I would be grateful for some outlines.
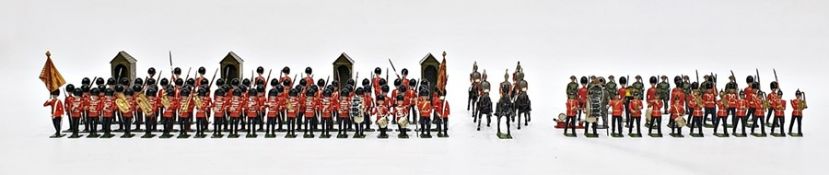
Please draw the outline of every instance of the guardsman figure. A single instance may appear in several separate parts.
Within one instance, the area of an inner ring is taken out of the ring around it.
[[[362,98],[363,108],[364,108],[363,113],[364,121],[363,123],[364,127],[364,131],[373,131],[375,130],[371,129],[372,121],[370,117],[371,113],[371,112],[375,106],[375,105],[372,92],[371,93],[372,88],[369,78],[368,80],[367,78],[362,80],[363,90],[364,91],[362,95],[357,96],[357,97]]]
[[[378,67],[376,67],[373,72],[373,75],[371,81],[371,86],[374,92],[374,95],[377,96],[381,94],[382,93],[381,88],[381,87],[387,83],[381,76],[382,72],[382,69]],[[381,82],[381,79],[383,79],[383,82]]]
[[[124,126],[124,135],[121,136],[121,138],[130,138],[134,136],[131,132],[131,127],[137,105],[135,101],[134,94],[133,90],[128,88],[129,89],[125,89],[124,93],[122,98],[125,98],[127,102],[128,109],[125,111],[118,111],[121,113],[122,119],[122,126]]]
[[[100,95],[102,94],[98,88],[92,88],[87,94],[88,99],[85,100],[83,99],[80,100],[81,105],[78,105],[84,110],[82,110],[87,116],[85,125],[87,125],[90,127],[89,131],[89,135],[86,137],[93,138],[99,137],[97,127],[100,121],[100,117],[103,112],[104,104],[104,98]]]
[[[579,121],[578,128],[583,128],[582,115],[582,114],[585,110],[587,103],[587,98],[588,92],[587,88],[588,82],[588,78],[584,76],[583,75],[580,79],[581,86],[582,87],[578,89],[578,94],[579,108],[577,119]]]
[[[288,131],[286,135],[286,138],[295,138],[296,136],[295,132],[296,130],[296,121],[298,116],[300,112],[300,105],[301,101],[299,95],[299,89],[292,89],[289,93],[289,97],[287,98],[285,102],[287,121],[288,127]]]
[[[305,99],[303,99],[303,102],[305,106],[304,112],[305,124],[303,132],[304,130],[304,137],[307,138],[313,138],[314,136],[314,132],[312,129],[312,122],[309,121],[312,121],[315,117],[316,119],[317,110],[319,105],[316,96],[317,93],[315,88],[308,88],[310,89],[306,91]]]
[[[140,109],[138,105],[137,100],[143,93],[144,95],[143,81],[141,78],[137,78],[134,83],[132,87],[133,95],[131,95],[132,100],[134,109],[133,111],[135,128],[136,132],[141,130],[140,126],[144,123],[144,117],[143,110]]]
[[[207,136],[204,132],[207,128],[207,121],[210,114],[210,110],[212,105],[212,100],[209,96],[207,86],[205,86],[198,89],[198,97],[201,102],[197,104],[196,109],[196,117],[197,121],[196,138],[203,138]]]
[[[654,101],[660,101],[662,100],[656,96],[661,92],[656,86],[658,82],[657,78],[654,76],[650,76],[649,81],[650,86],[647,90],[646,93],[646,102],[648,109],[653,110],[652,106],[657,102]],[[649,128],[653,127],[652,123],[652,119],[657,118],[661,118],[661,116],[655,116],[651,115],[651,120],[647,120],[645,125]],[[649,129],[649,135],[651,130],[652,129]],[[657,109],[660,110],[662,109]],[[658,124],[657,127],[659,126]]]
[[[405,97],[402,95],[398,95],[396,98],[396,103],[397,105],[393,107],[393,111],[395,115],[398,126],[398,130],[401,132],[398,134],[398,138],[408,138],[407,131],[408,122],[407,115],[408,117],[409,107],[404,103]]]
[[[433,102],[435,113],[440,120],[438,121],[437,125],[438,133],[438,137],[449,137],[448,132],[448,120],[450,113],[450,107],[448,103],[445,98],[446,96],[446,92],[436,92],[438,93],[438,97],[437,98],[433,100]]]
[[[778,96],[776,99],[777,102],[774,102],[772,108],[774,108],[774,117],[770,133],[775,136],[780,137],[782,137],[786,135],[784,128],[785,124],[785,117],[786,101],[782,98],[782,94],[778,94]],[[780,128],[780,132],[779,134],[775,134],[775,129],[779,126]]]
[[[661,80],[657,85],[657,91],[659,95],[661,98],[660,100],[665,104],[664,106],[663,113],[668,113],[669,104],[670,96],[670,83],[668,83],[668,77],[665,75],[660,76]]]
[[[65,113],[64,109],[64,105],[63,103],[58,97],[60,94],[60,89],[53,91],[50,93],[50,97],[43,105],[44,107],[48,106],[51,108],[50,113],[53,125],[55,130],[55,134],[50,137],[55,138],[59,138],[65,136],[59,132],[61,132],[61,119],[64,113]]]
[[[115,136],[111,134],[111,126],[117,107],[115,103],[114,91],[111,89],[107,89],[105,93],[105,96],[102,103],[103,103],[102,116],[103,121],[102,123],[102,127],[104,131],[104,135],[101,136],[104,138],[110,138]],[[117,86],[115,87],[119,87],[121,86]]]
[[[771,91],[768,94],[766,98],[767,103],[768,103],[766,119],[765,123],[770,123],[772,118],[778,102],[780,102],[781,95],[780,93],[779,86],[778,82],[774,81],[773,80],[770,84]],[[773,122],[772,124],[772,128],[774,126]]]
[[[610,134],[614,137],[622,137],[623,130],[622,129],[622,116],[624,109],[624,102],[620,97],[620,95],[613,95],[611,101],[610,99],[609,105],[612,110],[612,120],[611,118],[612,134]],[[570,109],[568,108],[568,114]],[[568,99],[568,103],[570,102]],[[569,103],[568,106],[569,107]]]
[[[281,93],[277,96],[277,100],[281,103],[277,104],[281,106],[279,107],[280,111],[280,115],[278,118],[277,123],[277,131],[284,131],[283,126],[287,121],[287,113],[286,115],[287,107],[287,102],[291,88],[292,87],[286,87],[291,85],[292,84],[290,80],[288,77],[287,81],[279,81],[282,82],[282,88],[279,92]],[[285,71],[284,69],[283,72]]]
[[[180,106],[178,110],[179,135],[178,138],[188,138],[189,136],[188,131],[189,133],[190,120],[195,104],[193,99],[193,95],[191,95],[191,90],[188,88],[183,88],[180,92]]]
[[[628,111],[630,111],[631,118],[629,122],[632,125],[627,129],[629,129],[629,133],[628,131],[630,137],[641,137],[641,118],[642,114],[643,104],[641,97],[637,92],[632,93],[633,100],[630,101],[630,105],[629,106]],[[632,131],[635,126],[637,133],[635,134],[634,135]]]
[[[410,87],[410,81],[407,77],[409,73],[408,69],[404,68],[401,71],[401,78],[400,76],[401,81],[401,85],[406,87],[408,89],[413,89],[413,87]]]
[[[80,88],[76,88],[71,84],[66,85],[66,93],[73,93],[66,97],[66,109],[69,110],[69,129],[72,130],[72,135],[68,138],[78,138],[82,136],[77,134],[80,126],[81,117],[83,114],[83,106],[81,106],[81,100],[80,96],[84,93]]]
[[[734,100],[738,103],[734,106],[736,108],[735,115],[732,119],[732,133],[737,137],[745,137],[746,133],[745,129],[747,121],[747,114],[749,102],[745,95],[745,91],[740,91],[739,94],[740,97]],[[738,134],[736,131],[738,123],[741,126],[742,134]]]
[[[155,124],[158,111],[159,106],[160,106],[159,102],[156,97],[157,92],[156,87],[150,87],[144,92],[150,107],[150,109],[148,113],[144,113],[145,117],[145,134],[141,137],[144,138],[151,138],[156,136],[152,134],[153,129],[152,128]]]
[[[751,120],[753,124],[751,130],[752,135],[760,137],[765,137],[766,135],[765,129],[766,125],[764,118],[763,119],[766,106],[766,102],[762,98],[762,93],[759,89],[759,82],[754,82],[751,89],[754,95],[752,102],[751,102],[754,109]],[[760,134],[755,134],[755,128],[759,127],[761,132]],[[758,124],[759,121],[759,126]]]
[[[206,73],[206,68],[204,67],[199,67],[197,71],[197,75],[194,80],[194,87],[196,87],[197,88],[202,86],[203,85],[208,85],[202,83],[202,80],[207,80],[204,76]]]
[[[337,100],[338,104],[337,110],[338,109],[339,126],[337,138],[346,138],[348,137],[347,130],[347,126],[350,125],[349,114],[351,106],[350,107],[351,100],[349,95],[350,91],[348,87],[347,87],[340,90],[339,99]]]
[[[692,116],[693,118],[691,124],[692,127],[690,131],[690,135],[694,137],[703,137],[702,127],[703,123],[703,110],[702,112],[703,105],[703,101],[698,90],[696,90],[698,85],[695,82],[692,86],[693,90],[692,91],[691,97],[692,101],[688,103],[693,111]],[[698,132],[695,135],[694,128],[695,126]]]
[[[704,114],[703,125],[704,123],[705,125],[706,121],[711,121],[716,117],[717,105],[716,98],[717,94],[716,92],[716,88],[712,87],[715,85],[712,83],[703,83],[705,87],[703,89],[702,99],[704,106]],[[712,78],[708,77],[710,78],[708,79],[714,79]],[[709,115],[711,116],[709,119]]]
[[[409,116],[410,114],[411,120],[409,120],[413,123],[417,123],[418,119],[417,114],[415,110],[417,109],[417,104],[416,102],[418,97],[417,84],[417,80],[413,79],[412,79],[408,81],[405,81],[409,83],[407,87],[406,85],[406,90],[407,90],[405,94],[407,99],[406,105],[410,107],[410,111]]]
[[[676,103],[683,108],[681,111],[686,112],[685,107],[686,109],[686,94],[683,88],[684,84],[683,85],[684,82],[680,76],[675,76],[674,78],[674,82],[675,86],[671,91],[670,97],[671,101],[670,106],[673,107],[675,102]],[[671,121],[669,121],[669,127],[670,127],[674,128],[675,120],[677,120],[672,117],[675,117],[673,112],[670,112],[671,116]],[[685,114],[681,114],[677,117],[681,117],[685,116]],[[672,132],[673,134],[673,130],[672,128]],[[681,131],[680,134],[681,136]]]
[[[91,98],[90,95],[91,87],[90,82],[91,84],[90,79],[86,77],[82,79],[82,84],[80,88],[82,92],[82,95],[81,95],[77,97],[81,99],[80,105],[83,110],[82,113],[82,120],[84,123],[85,128],[84,131],[85,132],[89,131],[91,136],[91,125],[88,123],[90,122],[87,107],[89,103]]]
[[[685,115],[685,106],[683,102],[685,98],[672,98],[672,101],[671,106],[669,110],[670,114],[669,126],[671,126],[671,134],[669,135],[676,137],[684,137],[682,134],[682,127],[678,126],[677,122],[678,120],[682,120],[684,115]],[[678,87],[673,89],[677,90],[676,89],[681,86],[676,86]]]
[[[632,125],[632,121],[630,117],[630,101],[634,99],[633,98],[631,88],[628,87],[628,78],[625,76],[619,78],[619,81],[620,87],[617,92],[624,104],[624,117],[625,125],[626,127],[630,127]]]
[[[660,94],[656,94],[655,98],[652,102],[651,100],[649,107],[651,107],[651,119],[649,129],[649,135],[653,137],[662,137],[661,129],[662,119],[662,109],[664,105]],[[653,136],[652,132],[653,128],[657,130],[657,134]]]
[[[431,138],[431,125],[430,121],[432,114],[432,107],[431,101],[429,98],[430,93],[428,89],[422,89],[419,93],[419,97],[417,98],[415,103],[417,106],[420,118],[420,136],[423,138]]]
[[[267,101],[264,84],[259,83],[256,88],[257,94],[256,98],[256,102],[258,114],[255,119],[256,123],[259,125],[259,129],[256,131],[264,131],[264,126],[265,120],[264,122],[265,108],[265,102]],[[264,81],[261,82],[264,83]]]
[[[385,99],[387,99],[386,95],[382,94],[376,97],[377,100],[376,103],[377,104],[372,112],[372,114],[376,116],[376,120],[375,123],[377,123],[380,133],[377,138],[388,138],[387,132],[389,123],[389,119],[388,118],[390,111],[390,103]],[[387,86],[384,88],[388,88]]]
[[[330,138],[330,129],[333,128],[333,123],[332,118],[337,111],[337,105],[338,107],[337,99],[332,97],[333,93],[333,87],[331,88],[326,88],[323,92],[323,96],[320,101],[319,106],[320,113],[323,125],[322,128],[321,138]]]
[[[228,109],[228,115],[231,119],[231,128],[230,133],[228,137],[231,138],[237,138],[239,137],[237,128],[238,130],[239,121],[243,112],[243,107],[244,109],[243,103],[244,99],[242,99],[242,90],[240,89],[234,89],[232,98],[229,100]]]
[[[247,125],[248,123],[248,126],[246,132],[247,132],[246,137],[249,138],[253,138],[257,137],[255,129],[256,125],[255,126],[256,122],[254,122],[259,113],[259,107],[257,101],[257,94],[256,90],[249,90],[248,93],[248,97],[245,108],[246,117],[248,120]]]
[[[226,116],[227,112],[227,104],[229,103],[223,94],[226,94],[225,89],[219,86],[215,91],[212,103],[208,106],[212,109],[210,110],[213,114],[213,131],[212,138],[219,138],[223,137],[222,132],[222,126],[225,121]]]
[[[564,134],[565,136],[574,137],[576,136],[576,130],[575,132],[576,124],[576,117],[578,114],[579,109],[580,111],[580,104],[579,100],[575,99],[578,97],[574,94],[570,94],[572,95],[568,95],[568,98],[565,104],[566,110],[566,118],[564,122],[565,124],[564,130]],[[568,129],[572,132],[569,134],[567,133]]]
[[[801,126],[801,122],[803,115],[803,110],[808,108],[807,104],[805,100],[805,93],[801,91],[799,89],[795,92],[796,98],[791,100],[792,113],[790,126],[789,129],[789,134],[792,136],[796,137],[800,137],[804,134],[802,134]],[[798,130],[797,134],[793,133],[792,130],[796,121]]]
[[[725,137],[729,136],[728,131],[727,133],[727,128],[726,124],[727,124],[728,113],[726,109],[727,102],[723,100],[719,100],[721,101],[718,101],[717,106],[720,110],[717,111],[717,113],[716,117],[713,122],[714,128],[714,135],[721,137]],[[720,122],[722,124],[724,134],[719,134],[718,131]],[[722,92],[721,92],[720,94],[726,94]],[[721,97],[724,98],[726,97]]]
[[[278,81],[272,80],[272,85],[276,83],[270,91],[269,89],[267,102],[265,103],[267,120],[267,126],[265,131],[266,133],[265,137],[269,138],[277,136],[275,129],[277,121],[278,116],[281,110],[279,108],[281,107],[280,102],[277,96],[279,95],[282,88],[278,85]]]
[[[286,67],[283,68],[281,72],[282,72],[282,76],[280,78],[279,82],[283,82],[283,85],[284,91],[286,94],[290,92],[289,90],[294,86],[293,81],[291,77],[289,76],[290,74],[290,68],[286,66]]]
[[[355,127],[355,131],[354,138],[363,138],[365,137],[363,129],[363,123],[366,119],[364,114],[366,109],[363,102],[363,97],[364,91],[362,87],[357,87],[354,96],[352,96],[349,107],[350,120],[354,122]]]

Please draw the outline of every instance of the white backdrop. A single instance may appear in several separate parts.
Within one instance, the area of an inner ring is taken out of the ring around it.
[[[772,174],[793,173],[816,173],[827,160],[827,129],[823,127],[827,94],[821,91],[829,47],[829,1],[812,0],[768,1],[744,0],[682,0],[496,1],[210,1],[69,1],[0,1],[0,50],[2,82],[6,82],[0,102],[5,112],[0,127],[0,174],[160,173],[185,173],[214,174],[262,172],[324,174],[343,172],[349,174],[425,173],[520,174],[562,173],[571,174],[639,173],[717,174],[750,173]],[[52,51],[54,61],[67,80],[76,84],[84,77],[107,75],[110,59],[123,49],[138,59],[139,77],[152,65],[169,75],[167,51],[172,50],[174,63],[182,68],[204,66],[211,72],[230,50],[245,59],[245,68],[252,69],[259,65],[276,69],[289,65],[297,73],[309,65],[323,78],[331,73],[331,62],[343,51],[356,60],[355,68],[364,78],[375,66],[388,67],[387,58],[394,59],[398,69],[409,68],[415,78],[419,75],[417,61],[429,52],[438,55],[444,50],[448,51],[450,103],[454,108],[449,139],[377,140],[372,132],[367,140],[275,139],[118,139],[47,139],[53,131],[46,109],[40,106],[48,94],[37,78],[47,49]],[[565,86],[570,75],[670,75],[714,72],[726,78],[729,70],[735,71],[742,88],[746,74],[753,74],[759,68],[764,88],[773,78],[771,69],[777,69],[785,99],[791,99],[796,88],[806,91],[812,107],[805,112],[803,138],[716,138],[708,128],[706,138],[567,138],[553,128],[552,118],[563,110]],[[534,106],[534,120],[528,128],[514,132],[514,140],[497,140],[493,127],[477,132],[464,109],[468,74],[474,61],[488,71],[492,83],[500,82],[505,69],[513,70],[518,60],[524,66]]]

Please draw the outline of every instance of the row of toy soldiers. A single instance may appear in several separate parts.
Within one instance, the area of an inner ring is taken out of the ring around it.
[[[506,134],[502,136],[505,138],[511,138],[510,121],[515,121],[517,116],[518,120],[517,124],[519,131],[521,127],[521,116],[524,116],[524,126],[527,126],[531,119],[530,114],[531,110],[530,101],[527,95],[528,84],[524,77],[523,69],[519,62],[514,73],[512,75],[512,82],[510,82],[510,75],[507,71],[504,76],[504,81],[498,85],[499,91],[499,98],[496,104],[496,108],[493,108],[493,103],[489,93],[492,85],[487,79],[488,77],[486,71],[478,72],[478,66],[476,62],[473,65],[473,70],[469,77],[470,84],[467,109],[472,111],[473,122],[477,123],[477,130],[480,131],[483,116],[486,115],[487,122],[486,126],[489,127],[491,123],[491,116],[494,114],[497,118],[497,133],[500,137],[502,133],[500,128],[501,118],[506,116]]]
[[[52,92],[53,96],[43,106],[53,106],[52,118],[55,119],[56,136],[60,136],[60,117],[65,114],[69,116],[72,138],[79,137],[79,124],[83,122],[89,137],[99,137],[97,126],[103,126],[104,137],[112,137],[110,126],[116,120],[124,132],[123,137],[132,137],[132,123],[139,131],[142,124],[146,126],[144,138],[152,138],[160,121],[164,138],[172,137],[175,123],[179,125],[180,138],[189,137],[193,120],[197,121],[195,137],[204,138],[212,115],[213,123],[213,138],[223,137],[223,130],[230,133],[229,137],[238,137],[239,126],[246,131],[248,137],[256,137],[256,131],[265,131],[267,137],[275,137],[276,131],[283,131],[283,126],[288,126],[287,137],[296,137],[295,131],[303,129],[305,137],[314,137],[313,133],[322,124],[322,137],[328,138],[335,119],[339,124],[338,137],[348,137],[347,132],[352,126],[356,127],[355,137],[364,137],[364,130],[370,129],[372,120],[381,128],[380,138],[387,138],[388,117],[394,117],[393,122],[402,121],[400,137],[406,137],[408,118],[410,113],[420,112],[423,136],[432,136],[430,119],[434,116],[438,120],[439,136],[446,137],[449,107],[444,99],[445,93],[430,93],[427,81],[421,82],[421,88],[415,92],[416,80],[407,80],[408,70],[404,69],[402,78],[395,80],[395,89],[390,98],[387,94],[391,91],[385,79],[380,77],[381,72],[378,67],[372,80],[364,79],[361,86],[357,86],[352,78],[342,85],[336,81],[330,82],[320,78],[315,85],[311,67],[305,69],[305,75],[295,87],[288,67],[283,68],[281,77],[270,79],[270,88],[266,94],[267,85],[263,67],[257,67],[257,76],[241,80],[237,79],[208,81],[204,76],[206,69],[200,67],[195,78],[181,78],[181,68],[175,68],[170,79],[161,78],[159,86],[155,84],[156,69],[150,67],[146,80],[137,77],[130,89],[130,80],[121,80],[117,85],[112,77],[106,84],[99,78],[94,78],[98,87],[92,87],[90,79],[84,77],[81,88],[70,84],[65,87],[68,93],[63,103],[57,98],[59,91]],[[217,86],[211,95],[213,83]]]
[[[585,112],[585,107],[588,102],[588,87],[596,86],[602,88],[607,102],[602,108],[609,109],[612,113],[613,136],[621,137],[622,129],[621,123],[625,122],[631,136],[637,137],[641,135],[639,131],[639,122],[643,114],[641,110],[646,109],[645,115],[647,119],[646,124],[649,128],[649,135],[656,137],[661,137],[661,115],[669,115],[668,127],[672,130],[671,136],[682,137],[682,126],[692,127],[691,136],[702,137],[702,126],[706,125],[705,121],[712,121],[715,135],[722,137],[729,136],[727,129],[729,117],[730,117],[732,133],[736,136],[743,137],[747,135],[745,130],[746,126],[751,127],[751,134],[757,136],[765,136],[765,125],[771,121],[772,135],[779,136],[785,136],[784,126],[787,102],[783,98],[778,81],[770,82],[771,93],[766,94],[761,90],[759,81],[755,81],[755,76],[747,76],[746,81],[747,87],[740,91],[733,75],[729,77],[729,81],[723,90],[716,91],[716,75],[706,75],[703,82],[690,82],[688,76],[675,76],[674,81],[675,87],[669,91],[665,90],[670,86],[667,82],[667,76],[661,76],[661,82],[654,76],[650,77],[650,86],[646,91],[638,74],[632,86],[627,86],[627,77],[620,77],[621,87],[617,89],[612,75],[609,82],[604,82],[602,77],[591,77],[592,81],[588,85],[586,76],[581,78],[581,88],[576,82],[576,76],[571,76],[571,82],[567,88],[568,99],[566,105],[565,135],[574,136],[576,125],[576,120],[581,120],[581,113]],[[804,109],[808,108],[805,99],[805,93],[798,90],[795,93],[795,99],[790,100],[791,108],[791,120],[788,133],[793,136],[802,136],[801,123]],[[798,129],[797,133],[792,132],[795,122]],[[634,127],[638,128],[636,135],[631,131]],[[780,133],[774,133],[776,127],[780,127]],[[723,133],[718,132],[719,126],[723,126]],[[737,133],[738,124],[743,132]],[[568,135],[566,129],[570,129],[572,133]],[[760,133],[754,133],[759,126]],[[585,126],[585,135],[589,132]],[[593,134],[595,134],[595,122]]]

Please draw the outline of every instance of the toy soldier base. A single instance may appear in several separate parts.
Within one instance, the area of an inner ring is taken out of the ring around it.
[[[379,129],[380,133],[377,137],[377,138],[382,139],[387,139],[389,137],[387,133],[386,134],[387,128],[381,128]]]

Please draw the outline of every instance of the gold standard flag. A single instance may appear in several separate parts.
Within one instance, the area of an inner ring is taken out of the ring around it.
[[[39,77],[40,80],[43,81],[47,89],[51,92],[58,90],[59,90],[60,87],[66,83],[64,79],[57,69],[54,65],[51,59],[51,55],[49,51],[46,52],[47,59],[44,66],[43,67]]]
[[[437,80],[436,85],[437,90],[441,92],[442,93],[446,93],[446,87],[448,76],[447,77],[446,66],[446,52],[444,51],[442,55],[444,57],[443,58],[439,67]]]

